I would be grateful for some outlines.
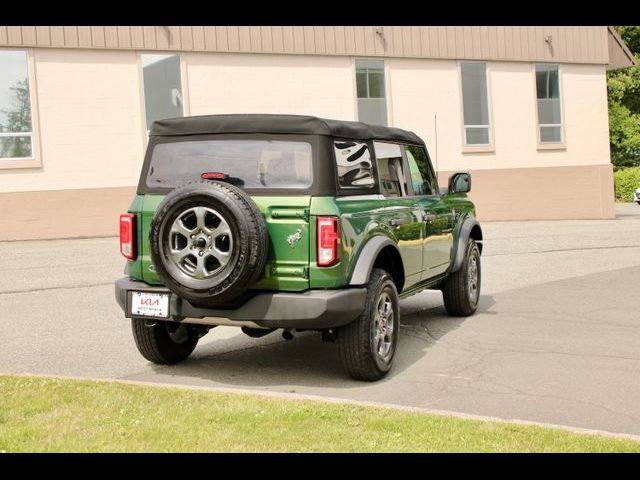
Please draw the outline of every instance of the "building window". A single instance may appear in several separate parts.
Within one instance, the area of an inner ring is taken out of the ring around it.
[[[538,137],[539,143],[563,143],[562,115],[561,110],[560,89],[559,70],[558,65],[538,64],[535,66],[536,80],[538,123]]]
[[[28,59],[26,51],[20,51],[0,50],[0,167],[3,161],[12,160],[34,160],[34,150]]]
[[[374,187],[375,183],[372,171],[372,163],[369,148],[366,143],[356,142],[345,140],[334,142],[334,148],[337,170],[339,187],[344,188],[369,188]]]
[[[486,67],[485,63],[474,63],[461,63],[461,72],[463,103],[463,109],[465,141],[465,145],[490,145],[490,132],[487,90]]]
[[[169,118],[182,117],[184,113],[181,78],[180,54],[171,55],[165,54],[142,54],[141,59],[143,75],[145,114],[147,131],[151,130],[151,126],[154,121]]]
[[[358,111],[358,119],[363,122],[378,125],[387,125],[387,113],[385,83],[384,64],[384,60],[372,60],[356,59],[356,79]]]

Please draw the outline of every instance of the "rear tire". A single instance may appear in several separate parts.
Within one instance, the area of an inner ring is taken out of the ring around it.
[[[132,331],[137,348],[144,358],[156,364],[175,364],[188,358],[195,348],[200,336],[196,328],[191,325],[174,322],[146,320],[137,318],[132,318]]]
[[[469,239],[465,253],[465,257],[461,266],[457,271],[449,275],[444,281],[442,285],[442,289],[444,304],[447,311],[450,316],[471,316],[477,309],[480,292],[481,279],[480,252],[476,243],[473,239]]]
[[[343,366],[348,374],[354,379],[368,381],[378,380],[386,376],[392,365],[399,338],[400,316],[398,293],[392,277],[387,271],[377,268],[373,268],[367,287],[367,296],[365,305],[362,315],[357,319],[349,324],[339,328],[337,333],[339,350]]]

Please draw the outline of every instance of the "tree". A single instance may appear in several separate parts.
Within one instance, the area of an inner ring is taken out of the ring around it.
[[[619,167],[640,166],[640,66],[608,72],[608,97],[611,159],[614,166]],[[633,51],[640,64],[640,26],[619,26],[615,28],[632,51]]]
[[[6,116],[6,121],[4,125],[0,125],[0,131],[13,132],[31,132],[31,113],[28,80],[26,78],[16,82],[13,87],[8,88],[14,93],[14,108],[10,110],[0,110]],[[17,136],[15,137],[4,137],[3,141],[0,145],[0,157],[31,157],[31,138],[28,136]]]

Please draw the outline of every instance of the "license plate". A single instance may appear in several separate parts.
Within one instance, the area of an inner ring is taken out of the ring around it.
[[[131,314],[134,316],[140,316],[164,318],[168,318],[169,314],[169,294],[133,291],[131,298]]]

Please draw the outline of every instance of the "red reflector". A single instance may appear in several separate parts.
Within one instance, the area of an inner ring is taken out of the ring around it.
[[[317,238],[318,242],[317,249],[317,262],[318,266],[329,266],[334,264],[338,261],[339,255],[339,245],[340,239],[339,222],[337,217],[317,217]]]
[[[224,173],[220,172],[205,172],[201,174],[201,178],[204,179],[219,179],[223,180],[227,179],[228,175]]]
[[[122,214],[120,217],[120,251],[123,256],[129,260],[133,260],[136,258],[135,245],[135,214]]]

